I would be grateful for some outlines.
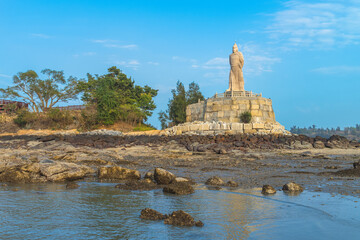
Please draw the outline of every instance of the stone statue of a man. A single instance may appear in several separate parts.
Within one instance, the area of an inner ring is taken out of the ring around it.
[[[229,89],[226,91],[244,91],[244,80],[242,70],[242,68],[244,64],[244,59],[242,53],[238,51],[238,48],[236,42],[233,46],[233,53],[229,56],[229,60],[231,68],[230,72],[229,81]]]

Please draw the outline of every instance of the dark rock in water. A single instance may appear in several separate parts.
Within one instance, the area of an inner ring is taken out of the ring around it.
[[[149,179],[144,179],[142,180],[129,180],[123,184],[119,184],[114,187],[117,188],[124,190],[151,190],[161,188],[161,186],[156,184]]]
[[[178,183],[173,183],[164,187],[163,190],[163,192],[180,195],[185,195],[194,193],[194,189],[189,183],[183,182],[176,182]]]
[[[294,183],[295,182],[291,182],[286,184],[285,184],[282,189],[283,191],[292,192],[301,192],[303,191],[303,187],[298,184]]]
[[[204,225],[204,223],[203,222],[199,220],[200,221],[195,222],[195,226],[199,227],[203,227]]]
[[[155,210],[148,208],[146,208],[141,211],[141,213],[140,218],[148,220],[161,220],[165,219],[165,216],[159,212]]]
[[[333,174],[337,176],[352,177],[360,177],[360,167],[356,166],[358,167],[351,169],[340,170],[334,173]]]
[[[360,161],[356,162],[354,162],[353,165],[354,169],[360,168]]]
[[[272,186],[268,185],[263,185],[262,190],[262,192],[261,193],[265,195],[271,194],[275,194],[276,192],[276,191]]]
[[[227,182],[226,185],[226,186],[231,187],[238,187],[238,183],[237,183],[234,181],[231,180]]]
[[[162,184],[166,185],[171,183],[175,178],[175,175],[172,173],[161,168],[155,168],[154,174],[154,178],[157,184]]]
[[[178,226],[194,226],[195,224],[194,218],[189,214],[181,210],[179,210],[171,213],[164,221],[165,224],[168,224]]]
[[[118,166],[107,166],[103,167],[100,167],[98,173],[98,177],[101,179],[140,179],[141,176],[139,171],[125,168]]]
[[[217,186],[224,185],[224,181],[219,177],[217,176],[216,176],[209,178],[205,183],[206,185],[210,185]]]
[[[73,182],[70,182],[66,184],[66,189],[75,189],[79,188],[79,185],[77,183]]]

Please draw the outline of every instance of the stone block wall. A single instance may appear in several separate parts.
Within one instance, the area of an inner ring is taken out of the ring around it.
[[[165,129],[166,135],[179,135],[183,134],[194,135],[206,135],[229,134],[283,134],[287,135],[290,134],[284,127],[278,123],[241,123],[217,122],[207,122],[195,121],[193,122],[189,122]]]
[[[193,104],[189,105],[186,110],[186,118],[187,122],[200,121],[210,122],[214,121],[218,121],[232,123],[241,123],[240,116],[241,114],[247,111],[251,112],[252,116],[252,123],[276,123],[275,119],[275,115],[272,107],[272,103],[271,99],[260,97],[233,97],[231,98],[212,98]]]

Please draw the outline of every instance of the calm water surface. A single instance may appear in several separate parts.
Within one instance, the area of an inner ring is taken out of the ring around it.
[[[127,191],[114,188],[115,184],[82,182],[79,189],[71,190],[66,190],[64,184],[38,184],[10,185],[6,187],[0,187],[0,239],[328,239],[360,239],[360,205],[357,198],[321,193],[304,192],[297,196],[287,196],[282,191],[271,197],[263,197],[258,189],[233,192],[209,190],[202,186],[198,186],[195,194],[184,196],[165,195],[162,190],[148,191]],[[147,206],[163,213],[168,213],[180,209],[189,213],[197,220],[202,220],[205,224],[204,228],[192,227],[178,227],[166,225],[161,221],[153,221],[139,219],[140,211]]]

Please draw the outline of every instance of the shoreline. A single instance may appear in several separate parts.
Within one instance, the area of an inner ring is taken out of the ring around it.
[[[243,135],[193,136],[184,135],[168,137],[164,136],[111,136],[78,134],[80,135],[48,135],[44,136],[28,135],[0,136],[0,182],[17,182],[16,178],[12,179],[13,175],[3,175],[10,169],[17,174],[28,174],[23,178],[19,177],[18,182],[59,182],[73,180],[89,179],[93,181],[98,181],[98,168],[106,166],[116,166],[139,171],[142,178],[147,171],[152,171],[157,167],[161,167],[180,177],[186,177],[197,183],[204,183],[209,177],[220,176],[225,182],[231,180],[239,184],[239,189],[258,188],[268,184],[279,190],[284,184],[293,181],[303,186],[306,190],[356,196],[360,197],[360,186],[357,180],[360,175],[360,171],[352,170],[352,164],[360,160],[360,148],[352,145],[348,140],[348,148],[318,148],[310,147],[309,142],[316,143],[314,139],[302,136],[265,136]],[[46,161],[54,165],[45,171],[54,171],[52,175],[44,176],[40,171]],[[78,172],[66,169],[60,173],[56,172],[55,165],[72,169],[78,168]],[[339,146],[345,144],[340,138],[335,138]],[[38,166],[40,170],[29,170],[29,166]],[[341,170],[351,170],[351,172],[341,172]],[[124,182],[121,180],[113,180],[112,182]],[[298,139],[303,139],[299,146]]]

